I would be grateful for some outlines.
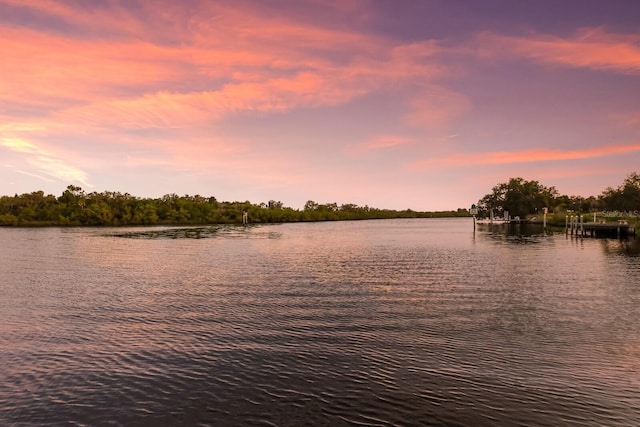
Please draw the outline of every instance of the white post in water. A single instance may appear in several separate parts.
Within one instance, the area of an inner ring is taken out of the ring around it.
[[[473,218],[473,228],[475,233],[476,227],[476,215],[478,214],[478,210],[476,205],[474,204],[471,205],[470,213],[472,214]]]
[[[543,209],[543,230],[546,230],[546,220],[548,209],[549,208],[545,207]]]
[[[248,221],[248,213],[245,211],[243,211],[242,217],[242,221],[243,225],[247,225]]]

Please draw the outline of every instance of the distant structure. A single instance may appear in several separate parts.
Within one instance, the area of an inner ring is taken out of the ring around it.
[[[243,225],[247,225],[248,223],[248,213],[247,211],[243,211],[242,217],[242,221]]]
[[[473,226],[474,232],[476,229],[476,217],[478,213],[478,209],[476,205],[472,203],[471,207],[470,212],[473,217]]]
[[[625,237],[636,236],[636,227],[630,224],[628,220],[619,220],[616,222],[607,222],[603,220],[599,222],[584,222],[584,215],[566,216],[566,217],[565,229],[565,233],[577,236],[606,237]]]

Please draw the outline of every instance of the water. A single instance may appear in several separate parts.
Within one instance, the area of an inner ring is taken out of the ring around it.
[[[544,234],[539,229],[473,228],[470,219],[420,219],[207,228],[175,231],[161,228],[101,229],[90,228],[0,229],[0,425],[244,425],[344,425],[377,426],[434,425],[623,426],[640,425],[640,248],[636,241],[573,238],[562,233]]]

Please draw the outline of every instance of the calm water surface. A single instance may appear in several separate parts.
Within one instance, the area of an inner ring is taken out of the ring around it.
[[[423,219],[299,224],[171,230],[160,228],[103,229],[0,229],[0,425],[56,425],[248,425],[471,426],[551,425],[640,426],[640,249],[637,241],[579,238],[523,228],[473,228],[470,219]]]

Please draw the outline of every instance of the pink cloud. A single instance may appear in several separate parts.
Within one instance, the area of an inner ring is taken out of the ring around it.
[[[162,21],[160,28],[164,29],[166,34],[174,34],[176,31],[169,31],[172,22],[177,22],[176,17],[186,9],[177,7],[173,3],[148,2],[142,1],[136,3],[137,8],[127,8],[127,2],[123,2],[124,6],[120,5],[116,2],[109,2],[107,6],[96,3],[88,4],[83,7],[75,7],[58,0],[4,0],[5,3],[34,12],[51,16],[69,25],[93,35],[102,34],[110,34],[115,37],[127,35],[141,39],[150,34],[149,22],[156,21]]]
[[[140,15],[113,4],[107,11],[99,7],[76,9],[59,2],[49,0],[41,2],[29,0],[16,5],[52,15],[92,32],[92,37],[77,38],[72,35],[0,26],[0,55],[11,59],[0,69],[0,78],[11,83],[1,101],[12,103],[26,103],[41,111],[65,110],[79,112],[84,104],[90,110],[110,108],[95,105],[115,106],[129,113],[137,104],[146,115],[154,99],[165,101],[171,98],[167,109],[174,113],[177,106],[187,104],[184,115],[193,116],[192,99],[215,97],[214,119],[226,105],[232,114],[244,108],[248,111],[282,111],[301,104],[312,107],[343,103],[364,94],[387,89],[415,80],[430,81],[442,75],[445,68],[432,58],[440,49],[434,40],[400,45],[372,35],[291,22],[276,15],[262,16],[247,8],[237,8],[204,2],[194,3],[192,9],[167,5],[169,12],[151,2],[142,2]],[[182,27],[172,28],[167,26],[177,13],[186,24]],[[96,28],[111,31],[111,36],[104,36]],[[173,37],[172,43],[166,43],[167,33]],[[436,115],[431,104],[429,117]]]
[[[417,93],[409,103],[411,109],[404,119],[406,123],[416,127],[441,128],[447,125],[454,119],[461,116],[469,110],[471,106],[470,101],[462,94],[435,85],[428,87]]]
[[[143,90],[152,85],[159,85],[168,81],[177,81],[181,76],[180,65],[170,61],[178,55],[174,50],[139,41],[119,42],[98,42],[73,39],[41,33],[31,30],[0,27],[0,54],[6,59],[0,72],[0,78],[8,83],[0,96],[9,102],[26,102],[51,108],[77,103],[81,103],[88,99],[101,98],[113,96],[114,89]]]
[[[445,157],[431,159],[415,162],[409,165],[412,168],[436,168],[456,166],[487,165],[496,165],[526,163],[597,158],[625,154],[640,151],[640,144],[603,146],[580,150],[568,150],[537,149],[517,151],[508,151],[477,153],[460,153]]]
[[[174,6],[179,3],[138,2],[139,9],[126,10],[111,2],[108,10],[95,6],[76,10],[61,2],[29,0],[15,4],[54,16],[74,27],[73,33],[0,26],[0,55],[11,59],[0,66],[0,81],[9,82],[0,93],[0,104],[28,105],[35,113],[13,118],[5,111],[3,125],[8,135],[31,141],[46,141],[46,136],[56,135],[45,147],[51,160],[66,159],[59,169],[73,172],[74,163],[97,170],[107,166],[107,161],[99,158],[101,150],[114,151],[107,141],[112,137],[124,167],[152,166],[212,173],[212,169],[280,182],[305,176],[303,156],[258,154],[248,148],[252,141],[240,141],[215,134],[216,124],[232,115],[279,114],[299,108],[331,107],[348,103],[359,97],[378,92],[393,93],[406,107],[405,125],[424,128],[443,128],[470,109],[470,100],[440,84],[450,71],[438,56],[446,50],[435,40],[403,43],[322,23],[314,25],[293,21],[277,14],[261,15],[250,9],[210,2],[194,2],[192,8]],[[411,139],[396,135],[383,135],[354,148],[382,153],[411,144]],[[182,137],[144,138],[134,131],[151,129],[179,132]],[[75,150],[97,158],[87,162],[64,151],[75,138]],[[40,160],[41,169],[51,172],[55,163]],[[275,169],[288,172],[278,178],[271,172]]]
[[[398,135],[378,135],[369,140],[361,143],[348,146],[345,151],[350,154],[359,154],[364,152],[384,150],[409,145],[413,143],[413,139]]]
[[[193,25],[204,30],[185,37],[186,45],[173,46],[135,39],[121,40],[79,39],[20,28],[0,27],[0,55],[13,59],[0,71],[0,79],[13,83],[0,96],[7,104],[27,105],[61,123],[72,123],[76,126],[133,128],[176,127],[217,120],[226,115],[242,112],[285,112],[297,107],[335,106],[374,91],[389,89],[414,80],[428,81],[442,74],[442,68],[427,61],[440,48],[432,41],[396,46],[374,37],[321,28],[305,27],[273,18],[266,19],[231,9],[220,9],[225,18],[223,25],[204,26],[206,20],[194,18]],[[464,103],[461,96],[431,84],[427,98],[417,99],[410,105],[413,111],[407,121],[423,126],[443,122],[456,114]],[[86,15],[54,2],[26,4],[81,24],[88,24]]]
[[[353,97],[367,92],[366,88],[356,84],[344,86],[344,82],[336,81],[331,74],[325,75],[309,72],[303,72],[287,77],[281,77],[256,82],[252,81],[226,84],[216,91],[186,92],[164,92],[151,93],[136,97],[109,99],[96,99],[93,103],[60,110],[54,117],[65,122],[70,121],[90,127],[99,127],[103,126],[127,129],[157,127],[181,127],[204,123],[219,119],[224,116],[241,112],[268,113],[285,112],[297,107],[331,106],[346,102]]]
[[[581,67],[614,71],[634,74],[640,72],[640,34],[617,34],[607,33],[602,28],[583,29],[573,37],[569,38],[547,35],[534,35],[530,37],[523,37],[505,36],[487,32],[480,34],[477,38],[480,54],[490,56],[515,55],[530,58],[537,61],[576,67]]]
[[[627,131],[629,130],[640,129],[640,111],[617,111],[609,112],[605,115],[610,121],[617,129],[621,129]]]

